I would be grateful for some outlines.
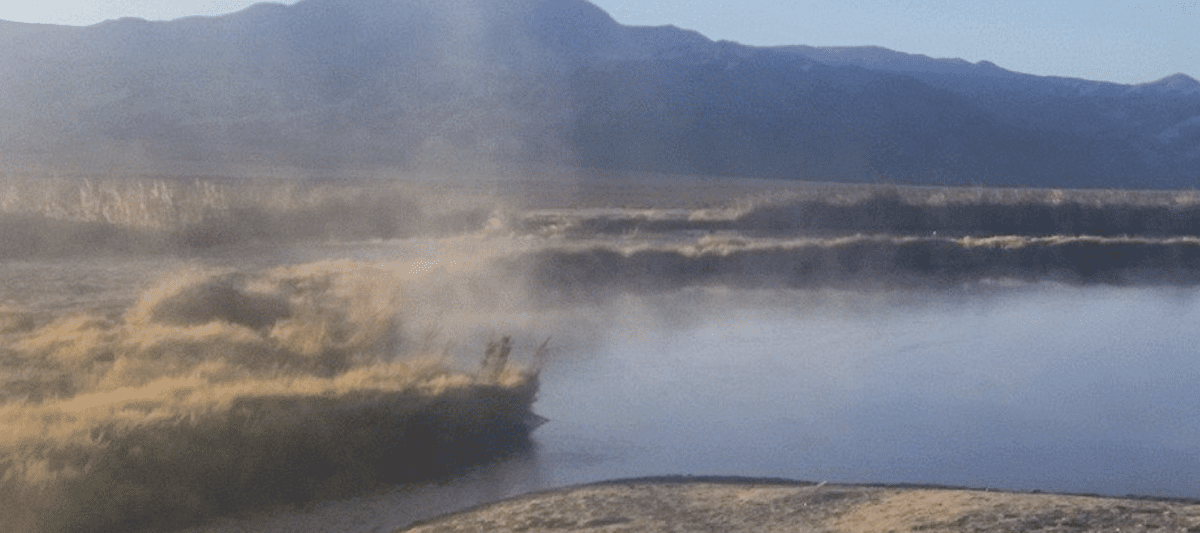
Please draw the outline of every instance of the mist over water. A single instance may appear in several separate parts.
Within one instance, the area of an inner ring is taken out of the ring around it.
[[[529,490],[616,477],[662,474],[758,475],[834,481],[940,483],[1003,488],[1197,497],[1193,384],[1200,373],[1194,356],[1200,212],[1190,194],[841,187],[692,182],[686,189],[655,181],[514,182],[494,187],[363,180],[276,182],[245,179],[8,178],[0,191],[0,424],[0,514],[11,531],[165,530],[192,525],[200,531],[387,529],[436,513]]]
[[[1189,391],[1200,374],[1192,325],[1200,312],[1195,289],[1112,288],[1039,284],[1017,287],[978,287],[972,290],[871,293],[836,291],[705,293],[624,301],[630,310],[593,349],[598,353],[561,374],[548,369],[539,403],[541,413],[557,421],[539,431],[546,475],[559,484],[615,477],[668,474],[777,476],[818,481],[926,483],[1007,489],[1197,497],[1197,401]],[[683,301],[707,312],[669,312]],[[599,396],[609,399],[599,405],[586,399]]]

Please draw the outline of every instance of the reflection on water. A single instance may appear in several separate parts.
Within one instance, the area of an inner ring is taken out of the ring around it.
[[[1200,375],[1197,291],[1193,289],[1093,288],[1040,285],[964,294],[890,293],[692,294],[691,317],[677,317],[678,304],[658,308],[628,302],[628,319],[615,324],[597,353],[547,369],[538,409],[554,421],[538,431],[544,473],[553,485],[649,474],[722,474],[774,476],[833,481],[931,483],[1015,489],[1200,497],[1200,399],[1194,391]]]

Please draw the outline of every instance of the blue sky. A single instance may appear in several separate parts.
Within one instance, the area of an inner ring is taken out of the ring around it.
[[[593,0],[621,23],[637,25],[670,24],[699,31],[712,39],[725,39],[753,45],[805,44],[814,45],[874,45],[937,57],[959,57],[970,61],[989,60],[1011,70],[1043,75],[1056,75],[1128,83],[1151,81],[1178,72],[1200,77],[1200,1],[998,0],[991,2],[967,2],[960,0],[845,0],[818,2],[795,0]],[[252,5],[254,0],[40,0],[2,2],[0,20],[85,25],[127,15],[160,21],[191,15],[221,15]]]

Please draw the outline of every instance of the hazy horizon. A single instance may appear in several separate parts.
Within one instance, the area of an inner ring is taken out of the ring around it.
[[[755,46],[800,44],[814,46],[879,46],[907,53],[977,61],[988,60],[1014,72],[1131,84],[1151,82],[1180,72],[1196,78],[1200,38],[1189,30],[1200,9],[1181,3],[1116,2],[1097,8],[1077,1],[1048,6],[1032,0],[989,6],[934,0],[923,2],[900,1],[885,5],[857,1],[832,5],[809,5],[763,0],[731,6],[717,2],[674,0],[655,2],[624,0],[597,0],[593,2],[622,24],[638,26],[672,25],[700,32],[713,40],[728,40]],[[11,3],[0,7],[0,20],[83,26],[128,16],[163,21],[190,16],[218,16],[235,12],[259,2],[251,0],[194,0],[163,2],[140,0],[85,2],[81,0],[50,0],[34,4]]]

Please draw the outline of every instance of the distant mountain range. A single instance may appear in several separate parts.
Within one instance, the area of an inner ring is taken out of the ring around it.
[[[261,4],[223,17],[195,17],[166,22],[123,19],[81,28],[0,22],[0,156],[13,162],[93,164],[160,162],[279,164],[326,168],[358,164],[425,170],[487,164],[571,166],[618,172],[638,171],[858,182],[1190,189],[1200,184],[1200,82],[1180,73],[1148,84],[1128,85],[1015,73],[989,63],[911,55],[876,47],[753,47],[711,39],[674,27],[627,27],[585,0],[303,0],[291,6]]]

